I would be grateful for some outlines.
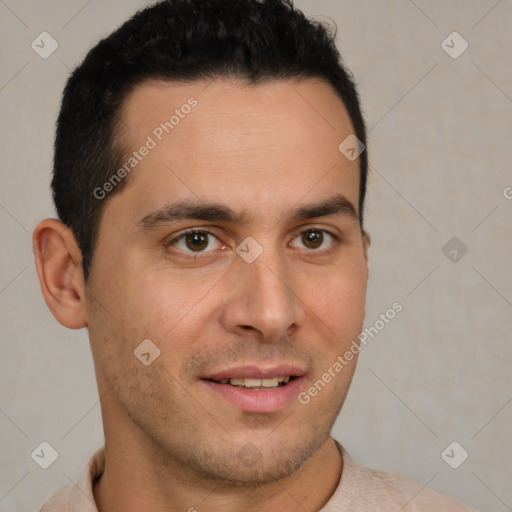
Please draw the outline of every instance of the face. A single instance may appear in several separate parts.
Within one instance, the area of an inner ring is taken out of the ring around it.
[[[321,81],[310,79],[299,82],[276,81],[250,86],[230,80],[176,84],[150,82],[140,86],[129,96],[122,113],[122,136],[128,159],[137,151],[137,164],[131,167],[126,188],[106,199],[87,288],[86,315],[100,393],[106,433],[145,446],[165,464],[176,464],[216,481],[257,484],[291,475],[326,441],[344,400],[355,366],[355,358],[325,384],[307,404],[299,399],[350,347],[362,328],[367,280],[366,239],[357,221],[359,181],[358,161],[348,161],[337,148],[353,130],[348,114],[333,90]]]

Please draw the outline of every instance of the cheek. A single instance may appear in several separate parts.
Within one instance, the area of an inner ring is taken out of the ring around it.
[[[201,311],[203,303],[207,303],[205,295],[212,287],[208,280],[198,282],[164,271],[156,271],[148,273],[139,272],[137,277],[130,279],[131,283],[127,289],[125,284],[124,314],[126,319],[136,332],[143,336],[152,336],[164,342],[175,337],[179,333],[184,333],[194,329],[198,325],[197,314]]]
[[[161,275],[153,279],[136,272],[129,274],[130,278],[122,278],[123,274],[119,268],[119,275],[111,277],[108,283],[103,281],[89,307],[89,333],[97,365],[112,385],[129,370],[140,370],[140,364],[133,352],[148,338],[160,349],[159,361],[170,369],[177,366],[190,349],[187,340],[197,338],[197,325],[202,325],[194,316],[194,307],[201,295],[192,293],[185,285],[182,289],[173,281],[172,287]]]
[[[332,290],[333,292],[326,302],[323,309],[318,308],[318,316],[331,328],[331,332],[338,348],[341,343],[345,344],[349,343],[358,336],[361,331],[364,319],[365,307],[365,299],[364,295],[359,289],[355,290],[350,287],[339,286]]]
[[[353,335],[355,331],[361,328],[365,312],[366,289],[367,281],[365,267],[357,264],[336,268],[314,275],[303,276],[300,296],[304,302],[315,314],[318,318],[322,320],[337,333]]]

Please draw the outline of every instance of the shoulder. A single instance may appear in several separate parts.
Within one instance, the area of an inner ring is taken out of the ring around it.
[[[93,489],[93,485],[96,479],[100,477],[104,470],[105,464],[105,456],[104,447],[100,447],[90,456],[82,470],[76,482],[69,484],[58,491],[39,509],[39,512],[98,512],[94,500]]]
[[[39,510],[39,512],[68,512],[70,509],[70,494],[72,483],[55,492],[54,494]]]
[[[375,470],[358,466],[361,482],[366,482],[367,491],[375,495],[376,500],[389,499],[391,504],[399,506],[402,512],[430,512],[434,510],[437,512],[476,512],[454,498],[438,492],[424,485],[405,477],[392,473]],[[362,488],[361,492],[366,492]]]
[[[396,474],[377,470],[361,466],[355,463],[340,443],[336,442],[343,459],[343,471],[338,487],[323,512],[334,512],[340,510],[350,510],[354,512],[380,512],[392,510],[399,510],[403,512],[476,512],[455,499],[433,490],[426,485]]]

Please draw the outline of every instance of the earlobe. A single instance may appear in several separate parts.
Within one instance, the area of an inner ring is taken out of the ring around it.
[[[84,281],[81,263],[81,253],[71,230],[57,219],[45,219],[38,224],[34,230],[32,239],[35,258],[35,263],[43,296],[47,305],[56,319],[63,325],[72,329],[78,329],[86,326]]]

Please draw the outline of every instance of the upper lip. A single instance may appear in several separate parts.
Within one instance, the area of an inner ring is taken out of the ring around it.
[[[283,364],[271,366],[263,366],[255,364],[251,364],[243,366],[235,367],[227,369],[214,373],[206,375],[201,379],[219,381],[223,379],[238,378],[250,378],[261,379],[282,376],[290,376],[301,377],[305,375],[306,371],[298,366],[287,364]]]

